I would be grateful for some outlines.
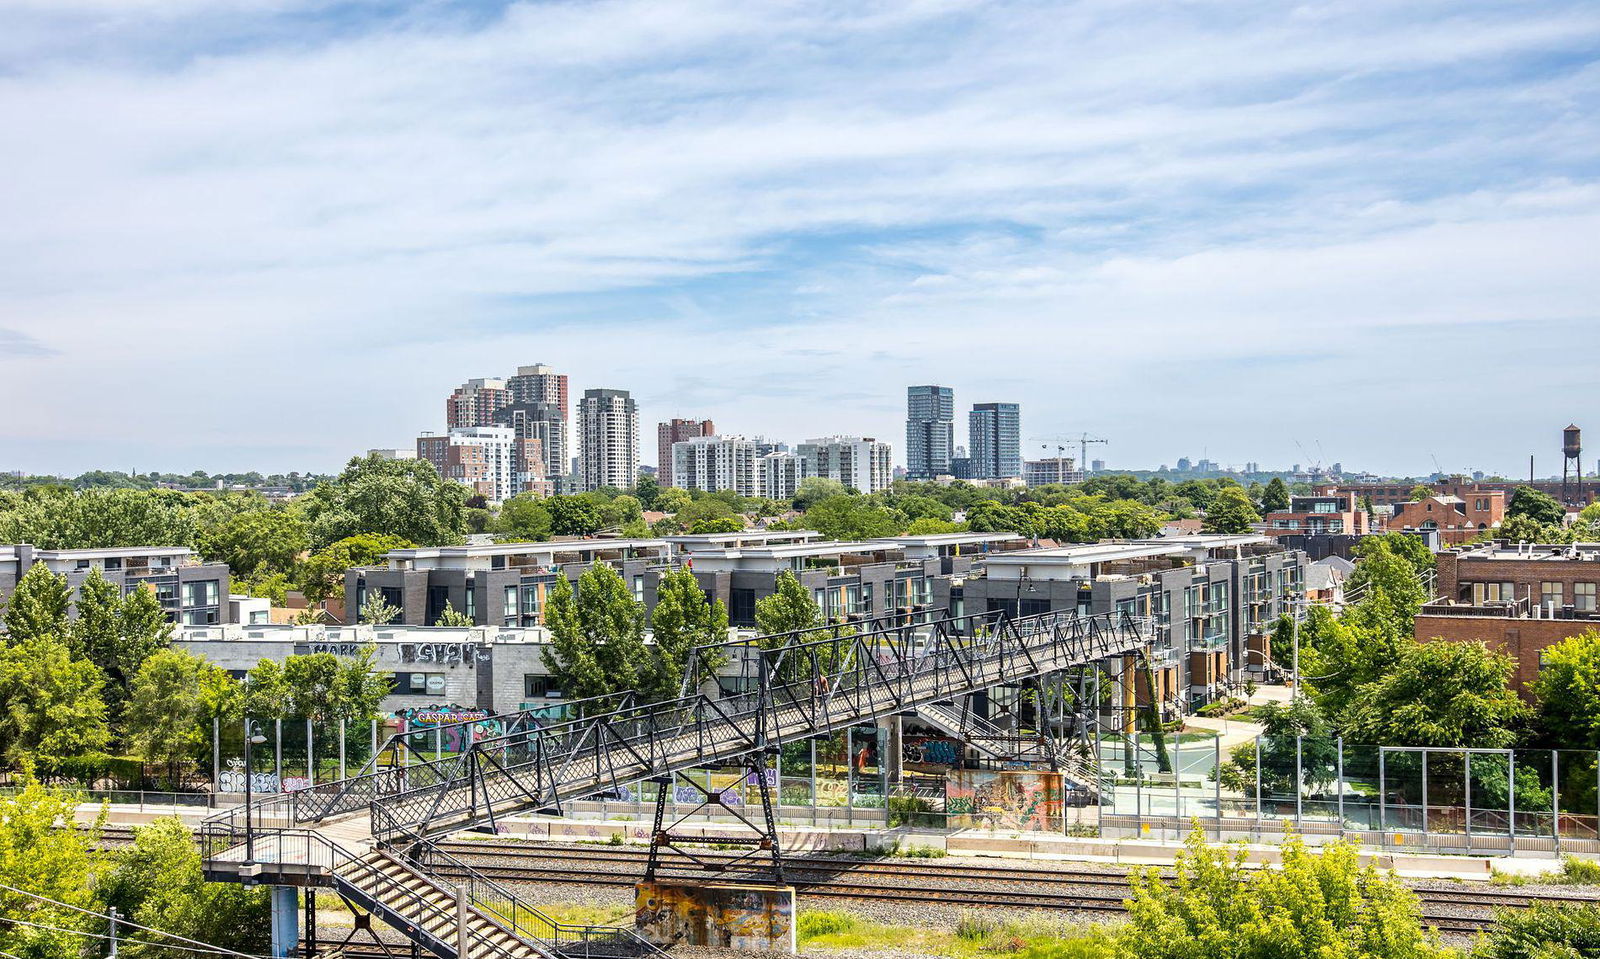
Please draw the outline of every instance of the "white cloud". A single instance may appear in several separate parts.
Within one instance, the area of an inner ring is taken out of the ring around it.
[[[1355,4],[968,4],[524,3],[475,23],[431,3],[405,11],[264,0],[220,6],[143,1],[141,17],[96,0],[15,5],[31,28],[28,43],[1,45],[0,122],[19,148],[0,153],[0,331],[0,405],[33,411],[0,427],[31,468],[84,469],[130,443],[170,467],[331,467],[348,451],[400,442],[437,422],[442,395],[456,381],[539,359],[573,371],[575,384],[632,387],[649,417],[701,413],[741,430],[789,437],[857,429],[896,438],[903,385],[922,379],[962,384],[961,400],[1020,399],[1034,432],[1077,426],[1119,433],[1112,462],[1149,464],[1209,445],[1259,460],[1288,459],[1309,408],[1348,444],[1343,460],[1396,469],[1426,468],[1400,427],[1376,430],[1402,398],[1453,389],[1474,369],[1513,363],[1526,384],[1505,402],[1509,469],[1535,424],[1581,418],[1561,382],[1580,356],[1531,357],[1492,347],[1516,323],[1564,329],[1592,321],[1596,286],[1582,254],[1599,217],[1592,79],[1600,16],[1579,3],[1522,7]],[[166,386],[222,400],[188,405],[178,431],[160,418],[107,419],[103,400]],[[1437,442],[1477,456],[1485,437],[1465,422]],[[1449,363],[1424,363],[1420,328],[1448,343]],[[267,461],[232,464],[206,454],[219,446]],[[838,350],[839,358],[794,357],[795,347]],[[1265,419],[1240,422],[1241,402]]]

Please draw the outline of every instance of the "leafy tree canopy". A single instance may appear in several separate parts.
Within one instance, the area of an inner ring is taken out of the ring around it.
[[[1515,670],[1515,661],[1478,643],[1437,641],[1410,646],[1390,672],[1358,690],[1347,712],[1345,734],[1348,739],[1370,745],[1502,748],[1512,746],[1530,709],[1507,685]]]
[[[1528,486],[1517,486],[1506,506],[1506,517],[1525,517],[1541,524],[1558,525],[1564,521],[1566,510],[1557,499]]]
[[[1206,512],[1204,528],[1207,532],[1232,534],[1249,532],[1252,524],[1259,522],[1261,518],[1251,502],[1247,493],[1235,484],[1219,489]]]
[[[305,514],[310,526],[312,545],[320,550],[343,539],[366,533],[394,536],[425,546],[448,545],[464,542],[467,487],[442,479],[432,465],[424,460],[390,460],[370,456],[353,458],[338,477],[322,484],[303,499]]]

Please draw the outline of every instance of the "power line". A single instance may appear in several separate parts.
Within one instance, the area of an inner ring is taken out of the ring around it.
[[[119,916],[115,920],[119,927],[124,926],[166,937],[201,948],[184,951],[222,954],[244,959],[268,959],[260,956],[244,953],[206,943],[166,931],[142,925]],[[110,917],[102,913],[68,903],[61,902],[32,892],[0,883],[0,889],[108,921]],[[62,931],[94,936],[104,939],[113,937],[67,929],[58,929]],[[39,925],[21,920],[0,917],[0,921],[26,925]],[[163,948],[182,949],[183,947],[165,943],[149,943]],[[40,928],[56,928],[41,925]]]

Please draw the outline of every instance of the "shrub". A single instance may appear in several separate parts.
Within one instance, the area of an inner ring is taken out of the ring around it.
[[[1583,959],[1600,955],[1600,908],[1589,905],[1576,906],[1537,903],[1524,910],[1504,910],[1498,913],[1496,924],[1474,953],[1475,959]]]

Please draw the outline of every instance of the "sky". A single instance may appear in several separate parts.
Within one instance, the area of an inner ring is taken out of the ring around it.
[[[853,3],[716,0],[491,3],[306,0],[0,0],[0,470],[335,471],[350,455],[442,429],[444,398],[457,383],[542,361],[570,374],[572,389],[628,388],[640,402],[644,463],[654,463],[654,423],[672,416],[712,417],[720,430],[790,440],[839,433],[887,438],[903,461],[905,386],[933,382],[955,388],[959,431],[974,402],[1021,402],[1026,456],[1082,430],[1108,439],[1090,452],[1116,468],[1150,468],[1184,456],[1275,467],[1324,461],[1401,475],[1460,470],[1559,472],[1560,429],[1572,421],[1599,430],[1594,336],[1600,326],[1600,10],[1593,2],[1370,2],[889,0]]]

